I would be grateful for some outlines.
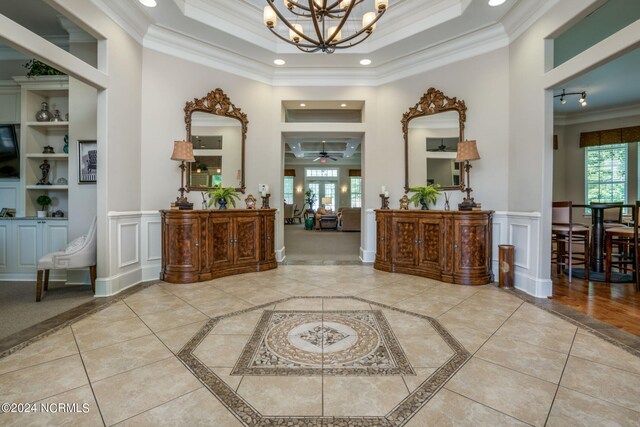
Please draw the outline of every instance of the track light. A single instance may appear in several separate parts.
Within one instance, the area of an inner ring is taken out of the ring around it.
[[[559,98],[560,103],[564,105],[567,101],[566,97],[568,96],[577,95],[581,97],[578,100],[582,107],[586,107],[587,105],[586,99],[587,95],[586,91],[578,92],[571,92],[567,93],[564,88],[563,90],[562,88],[562,93],[557,95],[554,95],[554,98]]]

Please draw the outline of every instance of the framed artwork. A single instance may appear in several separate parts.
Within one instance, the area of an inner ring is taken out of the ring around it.
[[[7,213],[8,209],[9,208],[2,208],[2,210],[0,212],[0,217],[5,217]]]
[[[96,183],[97,165],[97,142],[94,140],[82,140],[78,142],[79,175],[78,173],[79,183]]]

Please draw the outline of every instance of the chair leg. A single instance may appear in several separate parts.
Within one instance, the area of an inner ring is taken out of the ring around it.
[[[37,274],[36,295],[36,302],[40,302],[41,301],[42,291],[42,287],[43,271],[38,269]]]
[[[613,243],[612,245],[612,240],[611,236],[607,234],[605,238],[605,248],[606,252],[605,263],[605,282],[609,283],[611,280],[611,275],[612,267],[611,263],[612,259],[612,252],[611,254]]]
[[[95,290],[96,272],[96,265],[94,265],[89,267],[90,271],[91,285],[93,293],[95,294]]]
[[[49,281],[49,276],[50,270],[45,270],[44,275],[44,291],[48,291]]]
[[[585,260],[584,262],[585,266],[585,279],[588,283],[589,279],[590,269],[590,237],[589,233],[587,233],[585,239],[585,244],[584,242],[585,248],[584,252]]]

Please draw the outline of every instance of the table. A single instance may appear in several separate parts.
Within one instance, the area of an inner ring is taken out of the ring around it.
[[[612,203],[592,203],[588,205],[580,204],[571,205],[576,208],[587,208],[591,209],[592,221],[591,239],[590,270],[595,272],[602,273],[605,271],[604,259],[605,234],[604,219],[604,210],[610,208],[634,208],[635,205]]]

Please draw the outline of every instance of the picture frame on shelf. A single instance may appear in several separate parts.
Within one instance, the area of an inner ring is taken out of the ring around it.
[[[97,171],[97,140],[78,140],[78,154],[79,164],[78,183],[96,183]]]
[[[8,209],[9,208],[2,208],[2,210],[0,212],[0,217],[5,217],[7,213]]]

